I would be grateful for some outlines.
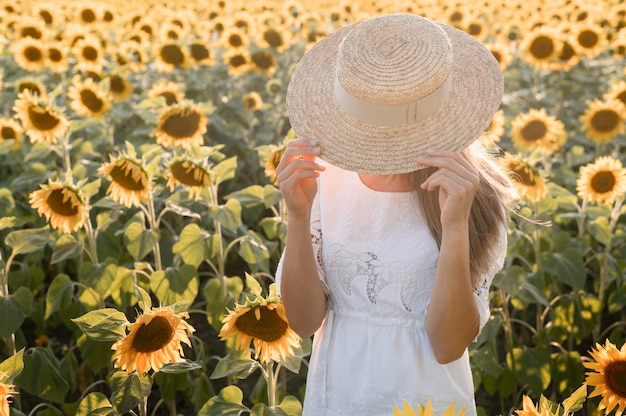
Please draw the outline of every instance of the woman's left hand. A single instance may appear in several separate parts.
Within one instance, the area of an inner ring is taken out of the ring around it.
[[[427,156],[418,159],[419,164],[439,168],[421,184],[422,189],[432,191],[439,189],[439,203],[441,211],[441,222],[443,231],[458,226],[467,226],[472,205],[479,182],[479,174],[461,154],[449,151],[435,150],[427,153]]]

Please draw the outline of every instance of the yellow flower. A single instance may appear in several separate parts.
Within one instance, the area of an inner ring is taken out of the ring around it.
[[[210,66],[214,64],[214,59],[213,54],[210,43],[201,39],[197,39],[189,44],[189,54],[192,60],[194,67],[200,65]]]
[[[135,371],[141,376],[151,370],[158,372],[166,364],[171,362],[176,363],[181,361],[184,356],[182,342],[191,347],[191,343],[188,336],[196,330],[181,318],[189,318],[188,312],[184,312],[177,314],[168,308],[158,309],[154,308],[141,314],[134,323],[129,326],[129,333],[122,339],[116,342],[111,348],[116,351],[113,356],[114,366],[130,373]]]
[[[275,54],[271,50],[267,49],[258,49],[251,53],[249,57],[250,59],[250,64],[254,70],[264,74],[270,76],[274,75],[277,69],[277,60]]]
[[[9,406],[10,402],[10,398],[17,393],[15,386],[11,384],[7,384],[0,382],[0,416],[9,416],[11,412]]]
[[[246,94],[243,98],[244,108],[251,111],[258,110],[263,106],[263,100],[259,93],[255,91]]]
[[[46,68],[46,53],[44,41],[27,37],[12,42],[9,48],[17,65],[23,69],[30,72],[37,72]]]
[[[130,41],[125,41],[119,44],[114,55],[117,62],[120,66],[128,65],[129,69],[134,72],[141,72],[147,69],[146,63],[149,61],[145,49],[140,42]],[[138,35],[138,39],[142,39],[142,35]],[[130,34],[129,38],[133,38]]]
[[[577,47],[581,50],[584,55],[591,57],[597,56],[604,51],[608,44],[608,40],[603,28],[600,25],[588,20],[573,26],[573,34]]]
[[[528,113],[520,114],[511,121],[511,136],[513,145],[521,150],[539,150],[544,153],[550,153],[556,151],[565,143],[567,136],[563,123],[552,116],[548,116],[545,109],[541,108],[540,110],[530,109]]]
[[[18,149],[23,138],[23,131],[21,126],[13,119],[5,118],[0,117],[0,142],[7,140],[16,140],[13,146],[13,150]]]
[[[180,91],[179,86],[172,81],[168,81],[162,80],[153,85],[148,91],[147,93],[150,98],[155,99],[160,96],[164,97],[166,102],[168,106],[182,102],[185,97],[184,92]]]
[[[25,132],[33,143],[40,142],[57,143],[59,139],[65,135],[69,127],[69,122],[59,109],[37,96],[34,96],[30,91],[26,90],[19,94],[13,108],[16,114],[16,117],[20,120]]]
[[[530,397],[524,394],[523,399],[523,410],[515,410],[516,416],[552,416],[552,413],[547,409],[545,405],[541,404],[536,406]]]
[[[586,136],[590,139],[598,143],[610,142],[614,137],[626,130],[624,123],[626,116],[626,107],[621,101],[614,99],[603,101],[596,98],[579,118],[582,124],[582,129],[586,132]]]
[[[47,67],[52,71],[56,73],[63,73],[67,71],[69,66],[68,54],[68,50],[66,46],[61,42],[52,42],[45,45],[46,50],[47,62]]]
[[[173,191],[177,182],[187,186],[189,189],[189,196],[191,199],[198,200],[200,196],[201,191],[211,183],[211,177],[208,169],[201,165],[190,160],[177,160],[170,164],[165,176],[168,178],[167,185],[171,191]]]
[[[236,348],[244,351],[250,348],[251,341],[254,345],[255,356],[262,364],[271,360],[276,361],[284,360],[294,354],[293,348],[300,347],[300,338],[289,326],[284,306],[276,297],[267,298],[246,306],[240,304],[223,319],[223,326],[219,334],[222,340],[235,338]]]
[[[285,147],[282,146],[272,152],[266,163],[264,172],[267,177],[269,177],[270,181],[276,185],[277,185],[276,174],[276,169],[285,151]]]
[[[87,72],[101,73],[105,62],[105,53],[101,41],[94,36],[87,36],[77,40],[71,51],[77,62],[76,69]]]
[[[513,55],[510,44],[503,40],[497,40],[486,45],[493,55],[498,62],[503,72],[513,60]]]
[[[591,371],[586,373],[586,385],[596,388],[588,397],[602,396],[598,409],[606,409],[605,415],[615,410],[615,416],[621,416],[626,413],[626,343],[619,349],[607,339],[604,346],[596,342],[596,348],[591,350],[590,354],[594,362],[583,362],[584,366]]]
[[[580,168],[579,175],[577,182],[577,189],[579,197],[593,203],[612,203],[626,191],[626,170],[620,161],[609,156],[598,157],[595,162],[584,166]]]
[[[190,63],[189,51],[180,42],[173,40],[167,40],[155,45],[153,53],[155,64],[158,72],[165,73],[173,72],[177,68],[188,68],[191,62]]]
[[[57,180],[46,185],[40,185],[41,189],[33,192],[29,195],[29,202],[33,209],[37,209],[39,216],[45,216],[52,228],[58,229],[64,233],[70,233],[76,231],[82,227],[87,219],[88,213],[83,201],[78,191],[71,186],[63,184]]]
[[[401,411],[397,406],[393,405],[393,416],[435,416],[432,406],[430,399],[425,406],[417,406],[417,414],[415,411],[408,403],[406,400],[403,403],[403,410]],[[447,410],[443,412],[440,416],[461,416],[465,414],[467,408],[463,408],[457,413],[455,412],[455,408],[454,403],[451,403]]]
[[[45,86],[43,82],[36,78],[28,76],[19,79],[15,81],[16,91],[17,89],[18,94],[26,90],[30,91],[32,95],[37,95],[43,99],[47,99],[47,94]]]
[[[206,133],[208,120],[206,115],[195,105],[189,102],[185,102],[170,106],[163,110],[159,116],[159,120],[155,130],[149,135],[156,138],[157,143],[166,148],[180,146],[188,150],[194,145],[202,146],[204,139],[203,135]]]
[[[606,100],[610,100],[615,99],[621,102],[626,106],[626,81],[622,80],[616,83],[615,83],[610,86],[610,91],[606,94],[602,97]]]
[[[121,102],[127,99],[131,95],[133,90],[133,86],[128,82],[127,78],[119,74],[112,74],[107,77],[109,81],[109,89],[113,97],[113,102]]]
[[[109,112],[112,106],[111,98],[108,91],[104,91],[94,82],[92,78],[88,78],[82,81],[76,76],[69,87],[67,95],[71,100],[70,107],[78,114],[85,117],[90,118],[100,119]]]
[[[228,72],[232,75],[239,75],[243,73],[247,72],[252,69],[252,62],[250,53],[246,50],[242,49],[230,49],[224,53],[223,57],[224,61],[228,66]]]
[[[504,112],[501,108],[493,116],[489,126],[484,133],[478,138],[483,147],[487,148],[492,147],[495,143],[500,141],[501,138],[504,133],[504,129],[505,117]]]
[[[545,181],[535,169],[518,157],[509,154],[497,160],[511,179],[518,192],[520,198],[525,198],[534,201],[538,201],[546,195],[547,191],[547,187]]]
[[[553,28],[545,27],[540,27],[533,30],[524,37],[520,46],[523,58],[527,61],[529,65],[541,68],[546,68],[551,61],[555,59],[560,51],[560,47],[561,41],[558,33]]]
[[[112,181],[106,192],[115,201],[129,208],[134,206],[138,207],[142,203],[149,200],[151,189],[151,180],[141,164],[141,163],[123,154],[117,159],[112,159],[110,163],[105,163],[98,169],[98,173],[104,175],[109,175]]]

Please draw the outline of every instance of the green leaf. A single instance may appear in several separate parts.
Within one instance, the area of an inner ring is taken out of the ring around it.
[[[24,347],[15,354],[9,357],[0,363],[0,382],[7,384],[12,384],[14,379],[23,371],[24,367]]]
[[[27,316],[24,312],[19,302],[12,295],[0,296],[0,316],[4,317],[0,321],[0,337],[8,338],[19,329]]]
[[[201,362],[196,362],[185,359],[183,359],[179,362],[175,363],[169,363],[165,364],[161,367],[160,372],[174,374],[183,373],[203,368]]]
[[[57,241],[54,247],[51,259],[51,264],[55,264],[70,258],[77,257],[82,253],[83,249],[83,245],[82,241],[77,240],[73,235],[69,234],[63,234]]]
[[[95,373],[97,373],[111,364],[113,353],[111,349],[113,342],[106,342],[96,341],[83,334],[77,337],[76,342],[81,353],[81,356],[85,364]]]
[[[239,254],[250,266],[255,265],[262,270],[268,271],[269,267],[269,251],[266,247],[262,238],[252,230],[248,230],[247,234],[241,242],[239,246]]]
[[[209,323],[216,331],[220,330],[222,325],[221,321],[225,314],[228,301],[232,299],[238,299],[243,291],[244,285],[242,279],[237,276],[232,277],[226,277],[227,294],[228,298],[224,299],[222,296],[221,284],[221,279],[217,278],[212,278],[208,280],[203,290],[203,294],[206,300],[207,319]]]
[[[191,400],[194,405],[196,412],[215,395],[214,389],[210,381],[205,372],[201,372],[197,378],[193,380],[193,383],[191,389]]]
[[[584,265],[583,258],[577,250],[572,249],[568,249],[560,253],[543,253],[544,267],[548,272],[561,282],[569,285],[576,290],[581,290],[584,285],[586,277],[586,271]]]
[[[6,245],[10,246],[13,250],[13,254],[24,254],[34,252],[39,250],[46,246],[49,240],[49,236],[50,232],[48,226],[35,229],[16,230],[8,234],[5,240]]]
[[[67,274],[61,273],[56,276],[50,285],[46,294],[46,306],[44,319],[48,319],[54,312],[62,310],[70,306],[72,302],[73,296],[74,283]]]
[[[128,251],[133,257],[137,261],[141,260],[152,251],[155,245],[159,240],[159,230],[146,230],[144,224],[137,221],[133,221],[127,226],[124,232],[124,243]]]
[[[197,268],[202,262],[210,257],[208,239],[212,236],[209,232],[201,228],[196,223],[191,223],[184,227],[180,234],[179,241],[174,244],[172,251],[175,254],[179,254],[185,263],[192,265]]]
[[[163,305],[171,305],[183,301],[193,302],[198,293],[199,285],[199,281],[196,267],[189,265],[184,265],[179,268],[171,267],[164,271],[156,272],[152,274],[150,281],[150,288]]]
[[[81,187],[81,190],[84,196],[87,200],[91,199],[92,196],[97,194],[99,192],[101,185],[101,179],[99,178],[89,183],[88,183]]]
[[[587,229],[590,233],[597,241],[606,246],[610,246],[612,237],[610,229],[609,220],[606,216],[602,216],[597,218],[592,221],[588,222]]]
[[[287,395],[277,407],[284,411],[286,415],[293,416],[300,416],[302,413],[302,405],[298,399],[295,396]]]
[[[216,184],[219,184],[227,180],[234,178],[236,173],[237,163],[237,157],[236,156],[229,158],[222,161],[213,168],[216,180]]]
[[[581,410],[587,398],[587,385],[583,384],[571,395],[562,402],[564,409],[564,413],[567,414],[574,413]]]
[[[23,225],[26,224],[26,221],[20,218],[12,216],[7,216],[9,217],[4,217],[0,218],[0,230],[8,228],[18,227]]]
[[[135,372],[128,374],[124,371],[118,371],[113,374],[111,383],[113,391],[112,398],[113,411],[117,414],[128,412],[137,406],[146,397],[151,393],[152,387],[152,380],[147,376],[140,377]]]
[[[107,397],[101,393],[93,392],[88,394],[88,395],[81,401],[75,416],[108,416],[113,414],[112,410],[112,406]]]
[[[241,412],[250,410],[242,404],[243,394],[239,388],[231,385],[222,389],[218,395],[211,398],[199,411],[198,416],[212,416],[216,415],[225,416],[238,416]]]
[[[518,347],[509,352],[506,357],[507,366],[513,370],[520,384],[527,385],[531,395],[537,396],[546,390],[551,380],[550,368],[551,358],[548,348],[543,344],[533,348],[522,348]]]
[[[262,294],[262,288],[260,284],[253,276],[246,272],[245,273],[245,281],[249,291],[253,294],[257,296],[261,296]]]
[[[225,196],[226,199],[236,199],[243,207],[250,208],[262,204],[264,199],[263,191],[263,187],[259,185],[252,185],[245,188]]]
[[[59,361],[47,348],[36,347],[29,350],[24,355],[24,369],[16,379],[16,384],[30,393],[36,395],[41,398],[57,403],[64,403],[65,396],[69,390],[69,385],[62,375]]]
[[[234,349],[219,361],[210,377],[212,380],[229,376],[234,376],[240,379],[245,379],[255,371],[259,367],[259,363],[251,358],[249,349],[245,351]]]
[[[144,313],[145,312],[150,310],[152,306],[152,301],[150,296],[148,292],[139,286],[137,286],[136,289],[139,294],[139,300],[138,305],[141,309]]]
[[[240,203],[234,199],[230,199],[223,205],[211,205],[211,218],[218,222],[227,229],[233,231],[237,231],[242,222],[241,217],[242,208]]]
[[[26,287],[22,286],[15,291],[16,292],[12,295],[19,304],[22,310],[27,317],[32,313],[34,301],[34,297],[32,291]]]
[[[110,308],[105,308],[92,311],[72,320],[81,330],[88,337],[96,341],[116,341],[122,338],[126,335],[126,327],[128,323],[126,315],[116,309]]]
[[[4,139],[0,141],[0,155],[5,155],[13,151],[16,140],[14,139],[2,138]]]

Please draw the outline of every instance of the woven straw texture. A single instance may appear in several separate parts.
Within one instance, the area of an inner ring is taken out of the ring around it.
[[[433,149],[459,151],[467,147],[484,132],[498,108],[503,94],[503,75],[497,62],[488,49],[475,39],[461,30],[418,16],[406,14],[392,14],[372,18],[337,30],[314,46],[299,62],[292,75],[287,93],[287,103],[290,122],[298,136],[317,140],[322,150],[321,158],[336,166],[361,173],[378,174],[406,173],[422,168],[415,160]],[[375,125],[352,117],[344,112],[335,99],[335,78],[339,79],[343,87],[356,98],[376,105],[392,105],[405,104],[422,98],[436,90],[449,75],[451,79],[451,90],[439,112],[412,123],[389,126]]]

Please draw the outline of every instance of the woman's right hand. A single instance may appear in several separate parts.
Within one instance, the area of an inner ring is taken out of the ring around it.
[[[321,151],[315,140],[303,138],[297,138],[288,142],[286,149],[276,169],[276,177],[290,216],[293,217],[309,218],[311,208],[313,200],[317,191],[317,177],[326,167],[315,162],[316,157],[320,154]]]

